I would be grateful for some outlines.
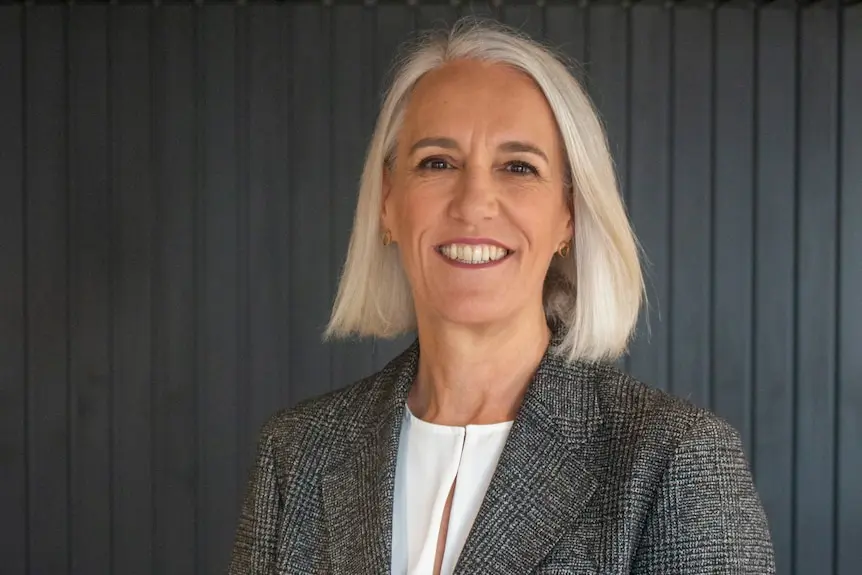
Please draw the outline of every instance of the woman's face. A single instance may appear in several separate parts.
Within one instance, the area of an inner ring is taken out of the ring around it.
[[[564,156],[553,114],[538,86],[526,75],[504,65],[465,60],[452,62],[425,75],[414,87],[399,136],[395,163],[384,175],[382,223],[399,247],[402,262],[410,283],[419,320],[438,318],[459,324],[482,325],[542,312],[543,281],[559,244],[572,238],[571,217],[564,189]]]

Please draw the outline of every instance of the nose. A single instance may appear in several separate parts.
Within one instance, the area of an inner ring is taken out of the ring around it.
[[[499,214],[498,194],[491,170],[476,166],[462,168],[450,205],[450,217],[468,224],[474,224],[494,218]]]

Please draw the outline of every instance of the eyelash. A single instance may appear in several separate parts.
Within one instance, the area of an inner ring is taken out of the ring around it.
[[[522,168],[527,171],[515,171],[510,173],[518,175],[527,175],[538,176],[539,173],[536,167],[529,163],[521,160],[517,160],[506,163],[506,167],[511,167]],[[432,170],[434,171],[447,168],[432,168],[429,164],[436,163],[443,163],[450,167],[451,165],[447,160],[437,157],[432,157],[421,160],[417,167],[421,170]]]

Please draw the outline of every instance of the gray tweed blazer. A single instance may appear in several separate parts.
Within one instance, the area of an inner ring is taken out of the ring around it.
[[[457,574],[773,574],[774,562],[769,530],[737,432],[716,416],[640,383],[609,366],[585,363],[569,364],[547,353],[530,384],[473,527],[456,566]],[[419,349],[416,342],[380,372],[346,388],[303,403],[274,415],[262,429],[256,462],[240,517],[229,574],[376,574],[390,571],[394,479],[401,420],[408,392],[417,368]]]

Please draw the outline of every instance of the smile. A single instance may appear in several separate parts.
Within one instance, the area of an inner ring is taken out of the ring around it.
[[[435,250],[443,256],[443,257],[453,262],[470,265],[481,265],[500,262],[513,252],[497,245],[485,244],[462,244],[454,243],[438,246]]]

